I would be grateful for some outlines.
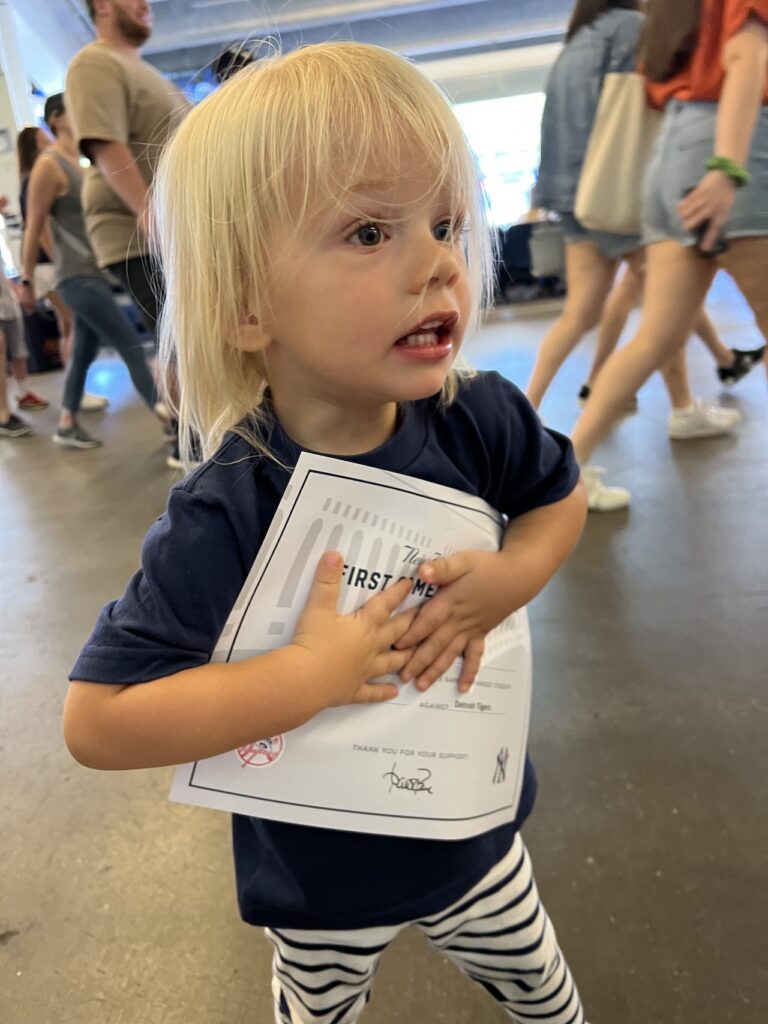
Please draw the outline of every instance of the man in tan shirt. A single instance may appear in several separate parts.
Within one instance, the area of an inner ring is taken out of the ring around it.
[[[75,56],[68,69],[65,101],[81,152],[93,163],[85,178],[82,198],[86,226],[99,266],[110,270],[126,284],[148,329],[154,336],[158,312],[156,294],[163,289],[159,273],[150,266],[145,225],[147,195],[164,144],[190,107],[183,93],[140,57],[140,49],[150,36],[153,18],[148,0],[86,0],[98,37]]]

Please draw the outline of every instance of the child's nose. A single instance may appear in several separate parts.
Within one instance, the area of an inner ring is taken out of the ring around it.
[[[453,246],[447,243],[438,241],[430,234],[429,241],[424,243],[418,254],[419,258],[415,262],[412,280],[412,290],[416,293],[420,293],[427,289],[432,289],[438,287],[449,287],[455,282],[460,272],[459,258]]]

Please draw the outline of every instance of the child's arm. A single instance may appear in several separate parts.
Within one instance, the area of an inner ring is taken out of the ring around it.
[[[343,560],[337,553],[328,553],[321,559],[310,594],[290,645],[239,663],[212,663],[149,682],[124,686],[82,682],[71,683],[64,709],[64,737],[72,755],[85,766],[103,769],[144,768],[183,763],[220,754],[257,739],[297,728],[325,708],[352,703],[371,703],[390,699],[399,693],[396,684],[369,684],[370,679],[400,670],[412,652],[391,649],[413,623],[414,611],[392,615],[411,590],[407,579],[386,589],[349,616],[336,612]]]
[[[439,594],[422,606],[414,623],[396,646],[417,648],[400,673],[403,681],[415,680],[419,689],[427,689],[459,656],[463,656],[463,666],[459,681],[459,690],[467,691],[476,677],[483,651],[485,635],[505,618],[536,596],[572,552],[581,534],[586,518],[587,507],[584,487],[580,482],[567,497],[555,503],[537,508],[510,521],[506,529],[501,550],[497,554],[470,550],[436,560],[421,567],[420,574],[425,581],[440,587]]]

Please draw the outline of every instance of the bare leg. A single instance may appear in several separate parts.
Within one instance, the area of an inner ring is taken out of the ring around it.
[[[28,376],[28,362],[26,357],[21,358],[15,358],[11,360],[11,368],[14,379],[21,389]]]
[[[730,367],[734,362],[734,352],[720,338],[714,325],[702,307],[694,326],[694,333],[701,339],[712,355],[718,367]]]
[[[532,404],[538,408],[546,391],[563,362],[587,332],[597,325],[615,276],[616,261],[607,259],[592,240],[570,244],[566,248],[566,275],[568,290],[563,313],[547,334],[539,350],[533,372],[527,388],[527,395]]]
[[[676,352],[673,357],[662,366],[661,371],[670,400],[673,409],[679,410],[686,409],[693,403],[693,397],[690,391],[687,369],[687,358],[684,344]]]
[[[634,339],[610,357],[597,379],[589,400],[574,429],[573,440],[578,460],[583,464],[588,461],[595,447],[606,435],[628,401],[654,370],[663,365],[686,342],[712,281],[716,267],[672,240],[648,247],[647,279],[642,323]]]
[[[768,264],[768,236],[733,239],[730,244],[730,249],[719,260],[719,265],[731,275],[750,306],[755,316],[758,327],[764,338],[768,340],[768,289],[766,288],[765,269]],[[768,347],[764,356],[766,371],[768,373]]]
[[[615,349],[632,311],[642,300],[644,281],[644,250],[639,250],[628,258],[626,270],[618,284],[612,291],[605,304],[599,327],[598,342],[586,386],[591,388],[599,371]]]
[[[7,354],[5,334],[0,328],[0,423],[4,423],[9,420],[10,412],[7,393]]]

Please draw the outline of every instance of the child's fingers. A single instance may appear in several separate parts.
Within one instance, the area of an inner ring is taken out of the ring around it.
[[[451,606],[448,600],[443,600],[439,594],[428,601],[420,607],[411,627],[397,642],[396,646],[400,648],[412,648],[420,644],[444,626],[451,614]]]
[[[411,591],[412,581],[408,579],[404,579],[388,587],[380,593],[368,600],[359,610],[376,625],[381,625],[389,619],[394,611],[401,605]]]
[[[384,702],[392,699],[399,695],[399,689],[397,685],[388,683],[381,684],[377,683],[365,683],[360,687],[352,698],[351,703],[356,704],[371,704]]]
[[[421,566],[418,574],[424,581],[437,586],[443,586],[458,579],[467,573],[471,567],[466,552],[459,552],[452,555],[438,558]]]
[[[465,693],[471,688],[478,674],[483,656],[485,643],[484,638],[478,637],[470,641],[464,650],[462,668],[458,682],[458,688],[460,692]]]
[[[410,651],[403,651],[389,650],[378,655],[374,663],[374,667],[372,677],[376,678],[387,675],[399,673],[407,661],[411,653]]]
[[[425,691],[442,675],[446,672],[461,655],[466,641],[464,637],[457,637],[454,643],[445,648],[441,653],[416,679],[415,686],[420,691]]]
[[[317,566],[308,597],[306,607],[312,607],[336,610],[343,566],[343,558],[339,552],[331,551],[323,554]]]
[[[447,625],[431,634],[426,640],[417,647],[412,657],[401,673],[401,678],[404,683],[418,678],[450,648],[460,653],[463,649],[467,638],[461,633],[457,634],[455,626],[449,623]],[[454,658],[458,655],[454,654]]]
[[[408,650],[409,655],[411,652],[411,644],[403,649],[399,643],[403,637],[410,629],[418,613],[418,609],[412,608],[393,616],[382,626],[381,636],[382,644],[386,646],[397,646],[398,650]]]

